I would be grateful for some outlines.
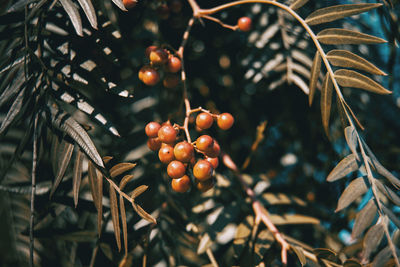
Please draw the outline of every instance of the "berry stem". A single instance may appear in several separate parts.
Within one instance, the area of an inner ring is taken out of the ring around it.
[[[222,27],[230,29],[234,31],[235,31],[239,28],[238,27],[237,25],[234,25],[234,26],[223,23],[222,21],[218,19],[208,15],[202,15],[202,18],[204,18],[215,22],[221,25]]]

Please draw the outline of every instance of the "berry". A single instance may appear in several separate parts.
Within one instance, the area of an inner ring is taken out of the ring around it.
[[[158,153],[159,158],[161,162],[167,164],[174,160],[175,159],[174,154],[174,148],[170,145],[166,144],[162,144],[162,145]]]
[[[161,146],[161,140],[160,142],[159,138],[149,138],[147,142],[147,145],[150,150],[155,151],[159,150]]]
[[[136,6],[137,2],[136,0],[123,0],[123,2],[124,6],[128,9],[130,9]]]
[[[171,89],[176,87],[179,83],[180,81],[180,77],[178,75],[172,74],[167,74],[164,79],[163,82],[164,87],[169,88]]]
[[[211,178],[213,172],[213,168],[211,163],[205,160],[199,160],[195,165],[193,168],[193,175],[201,182]]]
[[[146,125],[145,130],[146,135],[151,138],[154,138],[158,136],[158,132],[161,127],[159,123],[155,122],[151,122]]]
[[[219,159],[216,157],[214,158],[208,157],[205,159],[209,162],[210,162],[214,169],[216,169],[218,167],[219,163]]]
[[[211,158],[215,158],[219,156],[220,152],[220,147],[217,141],[214,139],[213,145],[212,148],[206,151],[205,152],[207,156]]]
[[[194,156],[194,151],[193,146],[186,141],[182,141],[175,145],[174,150],[174,155],[176,159],[182,162],[190,162],[191,160]]]
[[[150,52],[149,58],[152,63],[156,65],[161,65],[166,63],[168,59],[168,54],[164,49],[158,48]]]
[[[248,17],[243,17],[239,18],[239,19],[237,23],[238,28],[242,31],[247,32],[251,30],[252,24],[252,20]]]
[[[203,182],[197,182],[196,186],[201,192],[205,192],[212,188],[214,185],[214,179],[209,179]]]
[[[139,72],[139,79],[143,81],[142,82],[149,86],[153,86],[158,83],[160,79],[160,75],[159,74],[155,69],[150,67],[146,67],[145,69],[142,68]]]
[[[186,169],[183,163],[179,161],[175,160],[174,160],[170,162],[167,167],[167,173],[172,179],[176,179],[180,178],[185,175]]]
[[[196,118],[196,126],[204,130],[207,129],[211,127],[213,123],[213,118],[211,114],[204,112],[203,112],[199,114],[198,115]]]
[[[196,146],[200,151],[205,152],[213,149],[214,142],[213,138],[208,135],[203,135],[199,137],[198,137],[196,141]]]
[[[217,119],[217,123],[220,129],[225,130],[227,130],[233,126],[234,120],[233,116],[229,113],[224,113],[219,115],[218,115]]]
[[[181,68],[182,64],[181,65],[181,61],[178,57],[172,56],[171,55],[168,59],[167,66],[167,70],[170,72],[174,73],[178,72]]]
[[[169,125],[165,125],[161,127],[158,132],[158,137],[162,143],[172,144],[175,142],[177,133],[173,126]]]
[[[150,54],[153,50],[154,51],[158,49],[158,47],[153,45],[152,46],[148,46],[145,51],[145,53],[146,57],[150,59]]]
[[[190,178],[186,175],[185,175],[182,177],[177,179],[173,179],[171,182],[171,186],[174,191],[177,192],[182,193],[187,192],[190,188]]]

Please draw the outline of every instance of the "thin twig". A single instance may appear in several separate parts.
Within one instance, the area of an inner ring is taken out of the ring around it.
[[[36,114],[34,118],[34,123],[33,150],[32,168],[31,179],[31,183],[30,216],[29,233],[30,239],[30,266],[33,267],[34,265],[34,212],[36,188],[36,174],[38,155],[37,147],[38,139],[38,114]]]
[[[238,27],[237,25],[234,25],[234,26],[223,23],[222,21],[218,19],[208,15],[204,15],[201,17],[215,22],[221,25],[222,27],[230,29],[234,31],[235,31],[239,28]]]

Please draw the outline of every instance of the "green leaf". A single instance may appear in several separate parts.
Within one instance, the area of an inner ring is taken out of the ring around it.
[[[334,76],[336,80],[339,84],[340,85],[344,87],[350,87],[355,88],[362,89],[379,94],[391,94],[392,92],[386,89],[378,83],[372,80],[372,79],[353,70],[340,69],[336,71],[335,70]]]
[[[119,251],[121,250],[121,239],[120,232],[119,215],[118,202],[115,189],[110,185],[109,192],[110,203],[110,207],[112,219],[112,221],[114,229],[114,233]]]
[[[315,92],[321,67],[321,57],[319,52],[317,50],[316,52],[313,61],[310,78],[309,85],[309,105],[311,106]]]
[[[75,159],[73,173],[73,194],[75,207],[77,207],[79,196],[79,191],[81,182],[82,174],[82,167],[84,155],[83,154],[78,148],[76,152]]]
[[[384,76],[388,75],[382,71],[374,65],[365,59],[349,51],[345,50],[330,50],[326,55],[330,63],[335,66],[346,68],[352,68],[369,72],[373,74],[380,75],[386,75]]]
[[[323,126],[326,134],[329,138],[329,121],[331,109],[332,94],[333,88],[333,84],[330,77],[329,73],[326,73],[324,80],[323,85],[321,92],[321,114]]]
[[[302,6],[306,4],[309,0],[294,0],[296,1],[292,1],[291,5],[290,3],[290,8],[294,10],[301,8]]]
[[[350,154],[340,161],[337,165],[330,173],[327,178],[327,181],[332,182],[342,178],[355,171],[359,168],[359,165],[354,154]]]
[[[309,25],[315,25],[324,23],[329,22],[340,19],[350,16],[362,13],[367,11],[381,6],[383,4],[347,4],[345,5],[337,5],[319,9],[311,13],[304,21]]]
[[[92,4],[91,0],[77,0],[84,11],[90,23],[93,28],[97,29],[97,18],[95,10]]]
[[[367,181],[364,177],[359,177],[355,179],[345,188],[345,189],[339,199],[337,207],[335,211],[336,212],[340,211],[348,206],[359,197],[364,194],[368,191],[369,185]]]
[[[352,232],[352,237],[354,238],[358,238],[364,231],[366,229],[371,225],[376,216],[377,212],[377,208],[375,203],[373,199],[370,199],[368,203],[364,206],[362,210],[357,213],[353,227]]]
[[[350,30],[338,28],[330,28],[321,31],[317,34],[317,38],[321,43],[326,44],[334,45],[345,44],[373,44],[386,43],[387,41],[378,37]]]
[[[70,0],[59,0],[64,9],[68,15],[74,27],[76,32],[79,36],[83,36],[82,25],[81,16],[80,18],[79,12],[77,8],[74,3]]]

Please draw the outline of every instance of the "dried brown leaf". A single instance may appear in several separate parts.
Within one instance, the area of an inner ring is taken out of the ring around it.
[[[147,221],[151,223],[157,224],[155,223],[157,223],[155,219],[149,214],[145,211],[144,211],[142,207],[137,204],[133,202],[132,201],[132,205],[134,209],[140,217],[141,217]]]
[[[355,31],[345,29],[337,28],[329,28],[324,30],[323,30],[317,34],[317,38],[321,43],[326,44],[334,45],[343,44],[377,44],[386,42],[386,40],[380,38],[375,36],[370,35]]]
[[[124,199],[122,195],[119,196],[120,209],[122,226],[123,237],[124,243],[125,255],[127,255],[128,251],[128,240],[127,225],[127,221],[125,208]]]
[[[398,229],[400,229],[400,221],[396,215],[388,208],[383,204],[381,202],[381,205],[383,213],[387,215],[391,221],[395,224]]]
[[[81,182],[82,174],[82,165],[84,156],[80,149],[77,149],[76,153],[75,158],[73,173],[73,195],[75,207],[77,207],[79,196],[79,191]]]
[[[293,245],[291,245],[291,249],[294,251],[297,256],[301,264],[301,266],[302,266],[306,265],[307,261],[305,256],[304,253],[303,249],[301,247]]]
[[[311,74],[309,84],[309,105],[311,106],[315,92],[321,68],[321,57],[319,52],[317,51],[316,51],[313,62],[311,70]]]
[[[122,191],[123,189],[129,181],[130,181],[135,177],[132,175],[125,175],[121,180],[119,186],[119,187]]]
[[[352,237],[354,238],[358,238],[364,231],[366,229],[369,227],[375,218],[377,213],[377,208],[375,203],[373,199],[370,199],[368,203],[364,206],[362,210],[357,213],[353,227],[352,232]]]
[[[329,73],[326,73],[324,80],[323,85],[321,92],[321,113],[323,126],[326,134],[329,138],[329,121],[331,109],[332,94],[333,88],[333,84],[330,77]]]
[[[359,197],[364,194],[368,191],[369,185],[365,177],[359,177],[355,179],[345,188],[345,189],[340,197],[338,201],[338,204],[336,209],[335,212],[337,212],[345,208],[349,205]]]
[[[110,207],[112,219],[112,221],[114,229],[114,233],[119,251],[121,250],[121,239],[120,232],[119,215],[118,202],[115,189],[110,185],[109,191],[110,203]]]
[[[392,252],[390,246],[387,246],[378,253],[377,254],[374,259],[371,266],[374,267],[381,267],[388,266],[387,264],[392,257]]]
[[[376,179],[375,178],[375,183],[378,189],[388,197],[395,205],[400,206],[400,197],[392,190],[387,186],[383,184],[380,180]]]
[[[355,171],[359,168],[359,165],[354,154],[350,154],[340,161],[336,166],[330,173],[327,178],[327,181],[332,182],[342,178],[351,173]]]
[[[343,267],[362,267],[362,266],[357,260],[353,259],[348,259],[344,262]]]
[[[130,163],[124,162],[126,163],[120,163],[114,166],[110,169],[110,175],[113,179],[114,178],[119,175],[134,168],[136,165],[137,164]]]
[[[50,192],[50,198],[51,198],[63,178],[72,156],[74,145],[64,140],[62,140],[62,142],[58,145],[57,150],[57,170],[54,182]]]
[[[134,189],[132,193],[131,192],[131,197],[134,199],[140,195],[148,189],[148,186],[146,185],[142,185]]]
[[[374,252],[380,243],[383,237],[384,233],[384,225],[381,221],[370,228],[367,232],[364,238],[363,243],[363,258],[368,259],[371,253]]]
[[[346,141],[349,147],[352,152],[356,157],[357,160],[359,160],[359,158],[358,154],[356,150],[358,146],[356,131],[354,127],[353,126],[349,126],[345,128],[344,132]]]
[[[301,8],[302,6],[306,4],[309,0],[297,0],[293,1],[290,5],[290,8],[294,10]]]
[[[89,161],[88,167],[88,171],[89,183],[91,191],[94,204],[98,212],[97,225],[98,223],[98,231],[99,237],[101,233],[102,213],[102,209],[103,187],[103,178],[101,172],[97,170],[97,169],[91,161]]]
[[[297,214],[282,214],[284,215],[271,214],[270,217],[271,221],[276,225],[280,225],[297,224],[318,224],[320,223],[319,219],[313,217]]]
[[[391,94],[392,92],[386,89],[378,83],[373,80],[372,79],[353,70],[340,69],[336,71],[335,70],[334,76],[336,80],[339,84],[340,85],[344,87],[349,87],[362,89],[379,94]]]
[[[199,255],[204,253],[211,247],[213,243],[208,234],[209,233],[205,233],[201,238],[199,242],[199,244],[197,250],[197,254],[199,254]]]

